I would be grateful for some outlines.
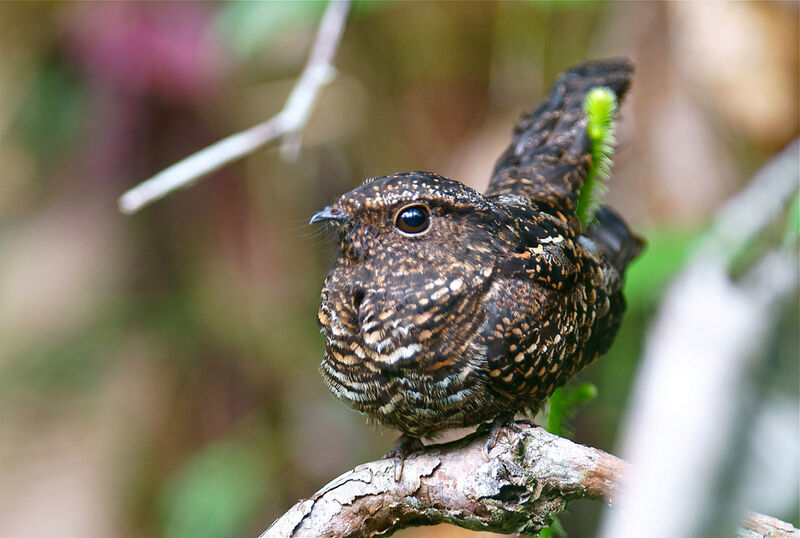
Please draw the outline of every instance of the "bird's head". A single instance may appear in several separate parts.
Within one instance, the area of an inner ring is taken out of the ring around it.
[[[310,222],[329,222],[338,229],[340,261],[349,264],[367,264],[397,273],[409,272],[417,273],[432,265],[443,267],[467,263],[482,255],[488,255],[496,249],[498,221],[502,216],[497,207],[483,195],[459,182],[430,172],[408,172],[368,180],[360,186],[342,195],[332,204],[314,215]]]

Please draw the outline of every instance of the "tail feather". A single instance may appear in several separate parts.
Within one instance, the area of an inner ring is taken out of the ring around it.
[[[511,143],[498,160],[487,191],[487,195],[510,194],[520,194],[536,198],[542,195],[553,195],[570,198],[574,202],[586,176],[591,159],[590,152],[590,141],[585,129],[586,121],[582,106],[586,94],[592,87],[603,86],[612,90],[620,102],[628,90],[633,72],[633,65],[628,59],[611,59],[582,64],[561,75],[546,99],[538,108],[522,117],[515,128]]]
[[[644,246],[644,240],[633,232],[619,215],[607,206],[603,206],[597,211],[595,219],[585,232],[586,236],[593,240],[604,252],[605,256],[622,276],[627,266],[642,250]]]

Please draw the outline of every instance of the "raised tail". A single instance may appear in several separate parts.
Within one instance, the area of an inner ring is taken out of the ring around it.
[[[601,249],[606,258],[617,270],[622,277],[627,266],[642,250],[644,246],[644,240],[633,232],[619,215],[607,206],[601,206],[596,213],[594,220],[583,234],[594,242]]]
[[[547,98],[538,108],[522,117],[515,127],[511,143],[497,162],[486,195],[518,194],[536,198],[566,197],[571,200],[573,206],[591,163],[591,143],[586,131],[586,119],[582,107],[586,93],[593,87],[604,86],[612,90],[620,102],[628,90],[633,72],[633,65],[628,59],[611,59],[582,64],[568,71],[560,76]]]

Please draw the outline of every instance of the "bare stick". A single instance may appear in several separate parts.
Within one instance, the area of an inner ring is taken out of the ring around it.
[[[283,154],[285,158],[293,158],[299,148],[299,132],[306,124],[317,100],[320,90],[334,78],[335,70],[332,63],[340,42],[350,5],[350,0],[331,0],[322,18],[307,64],[282,109],[277,115],[265,122],[230,136],[187,157],[126,192],[119,199],[119,208],[123,213],[132,214],[154,201],[160,199],[174,190],[191,185],[200,178],[252,153],[280,137],[284,140]]]
[[[568,501],[581,498],[611,502],[629,469],[625,462],[601,450],[577,444],[526,424],[519,424],[519,430],[502,436],[486,461],[481,453],[486,438],[477,433],[452,443],[430,446],[406,458],[400,481],[394,481],[394,460],[379,460],[361,465],[333,480],[309,499],[301,500],[269,527],[259,538],[322,537],[347,537],[362,538],[387,535],[406,527],[449,523],[470,529],[506,533],[534,534],[550,524],[553,517],[564,509]],[[798,531],[788,524],[759,514],[749,514],[741,527],[748,530],[747,538],[766,537],[779,538],[792,536]]]

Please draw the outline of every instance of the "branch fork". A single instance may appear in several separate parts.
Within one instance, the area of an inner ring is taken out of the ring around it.
[[[281,111],[270,119],[246,130],[227,137],[187,157],[126,192],[119,199],[119,208],[123,213],[132,214],[177,189],[190,186],[201,178],[237,160],[247,156],[274,141],[280,139],[282,157],[287,160],[296,160],[300,147],[300,133],[307,123],[316,103],[320,90],[334,79],[336,74],[333,61],[341,39],[350,5],[350,0],[331,0],[323,16],[307,63]]]

